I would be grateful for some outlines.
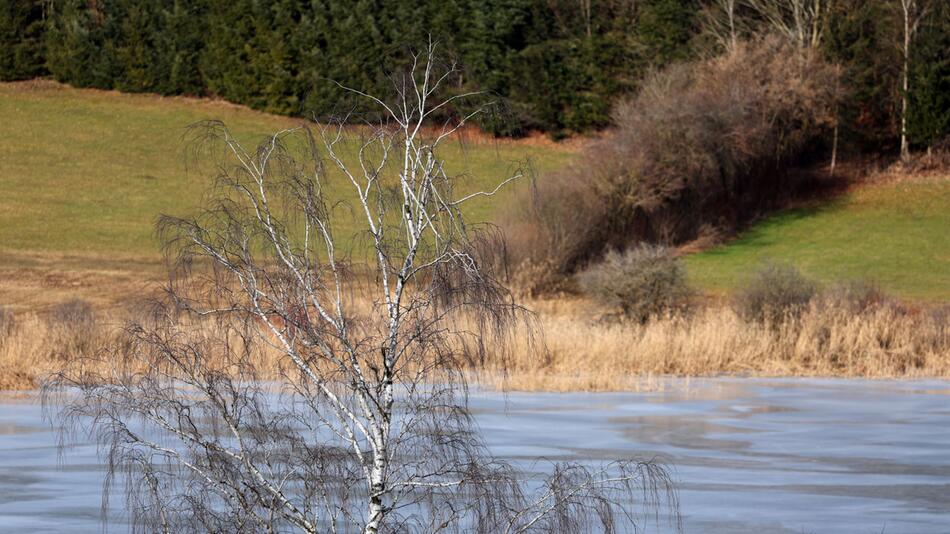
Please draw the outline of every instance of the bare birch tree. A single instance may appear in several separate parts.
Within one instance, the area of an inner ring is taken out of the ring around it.
[[[739,0],[714,0],[707,5],[703,13],[703,21],[706,29],[715,39],[722,48],[730,52],[736,49],[739,38],[739,23],[737,9]]]
[[[193,136],[217,156],[217,180],[208,208],[195,218],[162,217],[160,227],[175,261],[166,303],[147,320],[129,327],[127,343],[97,361],[81,360],[48,383],[47,393],[65,395],[64,429],[91,432],[107,452],[110,484],[125,473],[124,491],[134,530],[152,532],[455,532],[500,533],[618,531],[630,528],[635,504],[656,511],[662,499],[674,506],[676,497],[664,468],[650,461],[623,460],[592,468],[576,464],[553,464],[553,473],[542,479],[528,478],[490,456],[467,411],[465,371],[489,351],[505,351],[513,323],[527,317],[492,273],[490,234],[465,225],[462,206],[491,197],[524,174],[517,170],[488,189],[476,189],[446,168],[439,150],[474,114],[432,126],[431,116],[476,94],[440,97],[442,85],[453,76],[454,67],[439,68],[432,45],[414,56],[407,74],[393,77],[394,97],[385,98],[350,89],[378,108],[385,119],[353,130],[352,117],[315,127],[280,131],[249,152],[219,121],[196,125]],[[360,228],[367,251],[365,265],[346,255],[339,225]]]
[[[817,48],[822,40],[825,20],[831,0],[743,0],[746,4],[764,18],[773,29],[798,44],[799,48]]]

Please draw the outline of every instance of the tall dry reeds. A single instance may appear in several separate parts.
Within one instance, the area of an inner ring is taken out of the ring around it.
[[[856,307],[852,299],[816,298],[800,312],[769,321],[745,320],[731,306],[716,304],[684,314],[655,318],[645,323],[616,321],[590,300],[564,297],[558,299],[529,301],[528,306],[535,311],[543,331],[546,350],[540,351],[529,343],[531,331],[514,337],[523,343],[506,353],[507,374],[503,377],[497,372],[502,366],[490,356],[486,361],[474,362],[471,371],[485,384],[525,390],[621,390],[639,387],[644,380],[667,375],[685,376],[736,375],[784,376],[823,376],[869,378],[950,377],[950,308],[911,310],[884,301]],[[62,325],[58,325],[47,315],[32,313],[13,315],[6,311],[0,330],[0,389],[30,389],[42,377],[61,368],[68,358],[88,357],[90,364],[110,366],[110,350],[123,350],[123,321],[98,321],[93,328],[76,333],[85,341],[72,340],[65,344],[84,347],[93,357],[63,351]],[[276,356],[263,349],[260,356],[274,359],[271,365],[275,376],[280,372]],[[188,328],[217,328],[210,322]]]
[[[36,386],[37,379],[56,370],[66,361],[90,357],[114,344],[118,331],[116,327],[102,320],[87,302],[80,300],[73,300],[56,305],[46,313],[15,313],[9,310],[0,311],[0,389],[30,389]]]
[[[537,301],[532,305],[541,317],[548,350],[545,357],[531,357],[527,351],[517,351],[515,361],[509,363],[508,386],[516,389],[537,390],[606,390],[635,388],[644,378],[662,375],[703,376],[726,374],[776,376],[824,376],[877,378],[902,377],[950,377],[950,328],[945,310],[927,310],[912,313],[892,305],[874,306],[858,313],[844,304],[815,300],[799,315],[791,314],[772,323],[744,320],[729,306],[710,306],[687,316],[682,315],[656,319],[645,324],[608,322],[590,319],[597,313],[590,303],[579,299]]]
[[[54,306],[48,311],[15,313],[0,309],[0,390],[24,390],[36,388],[44,378],[71,366],[108,376],[108,372],[129,364],[131,360],[128,356],[142,347],[137,345],[135,326],[150,321],[145,310],[112,310],[110,314],[97,311],[84,301],[74,300]],[[229,372],[223,364],[219,365],[219,351],[230,350],[243,341],[235,333],[234,326],[210,320],[199,321],[176,322],[176,331],[194,342],[218,343],[207,351],[210,356],[209,368],[215,372]],[[280,367],[275,350],[262,342],[253,353],[261,363],[260,368],[269,370],[260,377],[266,380],[278,377]]]

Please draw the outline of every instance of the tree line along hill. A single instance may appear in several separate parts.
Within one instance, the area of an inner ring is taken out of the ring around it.
[[[610,125],[612,107],[619,96],[635,92],[647,74],[670,63],[707,57],[719,51],[713,30],[718,11],[729,0],[273,0],[0,0],[0,79],[11,80],[45,76],[76,86],[175,95],[214,96],[269,112],[292,115],[359,112],[357,105],[335,82],[379,94],[387,93],[388,74],[406,64],[406,49],[434,39],[465,69],[452,83],[455,91],[484,91],[494,96],[496,112],[482,116],[481,128],[497,135],[518,135],[537,129],[555,137]],[[821,48],[828,61],[842,66],[848,97],[841,111],[843,138],[862,150],[895,150],[900,130],[902,17],[900,0],[831,0],[811,2],[821,10]],[[942,1],[917,0],[923,9],[913,40],[909,92],[910,139],[919,146],[930,146],[950,131],[950,8]],[[779,0],[738,0],[731,3],[743,22],[739,32],[751,32],[770,21],[761,7],[771,2],[783,9]],[[465,113],[464,106],[446,113]]]

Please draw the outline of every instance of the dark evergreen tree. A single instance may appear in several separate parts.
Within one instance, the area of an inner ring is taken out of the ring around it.
[[[15,80],[31,78],[45,73],[45,64],[43,34],[45,29],[46,3],[42,0],[0,0],[0,80]]]
[[[943,2],[934,2],[922,22],[916,39],[911,62],[911,78],[909,96],[908,123],[908,131],[911,143],[917,146],[929,148],[950,135],[950,4]]]
[[[108,5],[120,14],[116,23],[116,31],[110,40],[105,43],[106,48],[110,49],[115,62],[116,73],[112,87],[127,92],[171,92],[167,86],[168,70],[163,52],[160,48],[164,31],[162,16],[162,0],[114,0]]]
[[[90,3],[84,0],[57,0],[52,2],[45,32],[46,58],[47,68],[56,80],[82,87],[115,88],[118,75],[113,45],[117,29],[114,4],[105,2]]]
[[[608,124],[615,97],[633,90],[645,71],[691,55],[690,41],[694,33],[698,4],[690,0],[652,0],[640,3],[606,0],[601,3],[591,3],[591,10],[585,3],[574,0],[533,1],[525,48],[516,51],[510,69],[512,78],[510,94],[526,125],[555,133],[586,130]]]
[[[660,66],[690,58],[692,54],[690,43],[699,30],[698,17],[701,3],[697,0],[645,0],[640,3],[640,11],[636,26],[636,32],[640,42],[645,49],[643,53],[652,66]]]
[[[201,23],[205,0],[112,0],[113,8],[121,14],[114,40],[106,45],[112,48],[118,73],[114,83],[117,89],[134,92],[154,92],[162,94],[202,94],[203,83],[198,63],[203,44]]]
[[[157,42],[167,71],[167,78],[155,90],[166,95],[176,93],[194,95],[200,95],[206,91],[199,63],[204,44],[204,22],[206,18],[207,0],[175,0],[170,4],[163,2],[167,6],[163,11],[163,32]]]
[[[892,8],[883,2],[867,2],[863,0],[839,0],[833,4],[825,34],[825,48],[828,58],[844,68],[843,84],[848,93],[840,110],[843,139],[864,150],[895,149],[897,140],[899,119],[898,86],[900,55],[897,32],[901,27]]]

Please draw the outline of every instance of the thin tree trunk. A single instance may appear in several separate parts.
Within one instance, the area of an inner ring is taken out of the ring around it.
[[[590,38],[592,34],[591,24],[592,10],[592,0],[581,0],[581,5],[583,13],[585,20],[586,30],[586,34],[587,38]]]
[[[907,138],[907,116],[908,100],[907,96],[909,87],[909,55],[908,51],[909,41],[909,35],[907,32],[907,24],[905,18],[905,28],[904,51],[901,110],[901,158],[906,161],[909,157],[909,150]]]
[[[729,0],[728,5],[728,19],[730,34],[730,39],[731,51],[736,50],[737,46],[737,34],[735,26],[735,0]]]

